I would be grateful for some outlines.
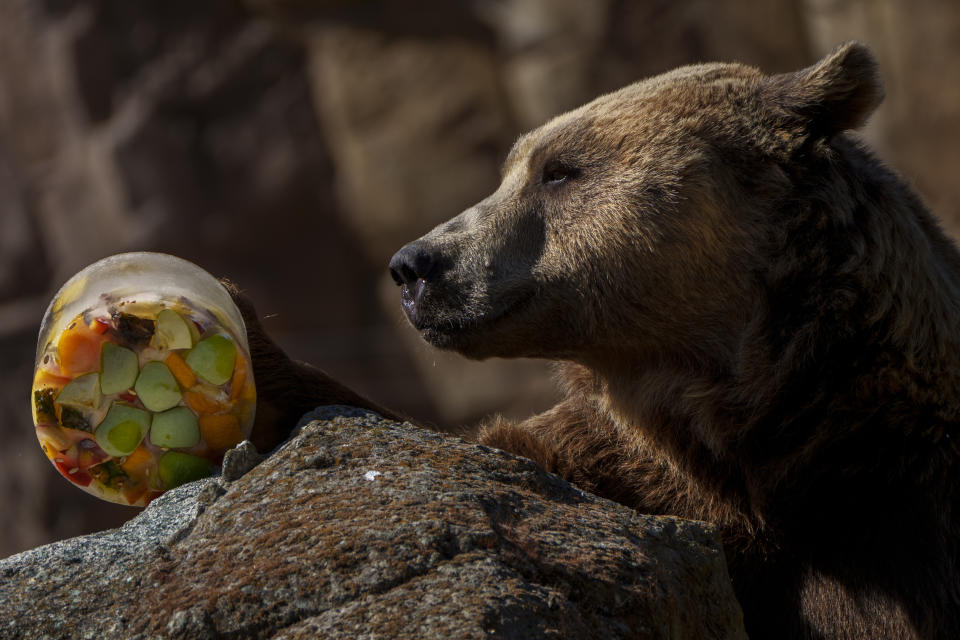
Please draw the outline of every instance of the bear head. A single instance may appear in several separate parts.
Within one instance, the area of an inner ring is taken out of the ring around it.
[[[389,264],[409,320],[429,343],[471,357],[544,357],[592,364],[629,354],[631,359],[735,348],[728,343],[748,317],[756,295],[757,272],[769,268],[769,236],[783,223],[777,215],[784,202],[798,198],[794,178],[806,165],[830,156],[838,134],[862,124],[883,97],[874,59],[865,46],[849,42],[808,69],[770,77],[741,64],[705,64],[685,67],[631,85],[558,117],[518,139],[503,164],[501,185],[492,195],[399,250]]]

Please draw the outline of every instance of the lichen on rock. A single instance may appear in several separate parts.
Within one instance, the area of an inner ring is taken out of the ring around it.
[[[195,482],[165,494],[134,520],[119,529],[51,544],[0,561],[0,636],[15,638],[97,638],[114,635],[143,638],[352,638],[362,633],[375,637],[476,638],[485,637],[744,638],[740,611],[730,584],[722,551],[711,525],[668,517],[646,516],[583,492],[524,459],[352,408],[328,407],[315,411],[288,442],[244,475]]]

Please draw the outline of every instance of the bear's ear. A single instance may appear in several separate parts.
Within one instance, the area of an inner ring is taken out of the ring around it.
[[[857,128],[862,126],[883,99],[883,88],[878,72],[876,60],[869,48],[859,42],[848,42],[812,66],[796,72],[773,76],[767,79],[766,89],[772,93],[772,97],[789,113],[799,117],[808,138],[829,138],[845,130]]]

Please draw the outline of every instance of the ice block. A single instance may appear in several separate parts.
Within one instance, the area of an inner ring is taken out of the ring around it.
[[[31,397],[34,424],[41,447],[56,469],[73,484],[104,500],[141,507],[166,490],[216,472],[226,451],[249,436],[254,421],[256,393],[244,321],[225,288],[207,272],[186,260],[160,253],[137,252],[112,256],[89,266],[70,279],[54,297],[43,319],[39,335]]]

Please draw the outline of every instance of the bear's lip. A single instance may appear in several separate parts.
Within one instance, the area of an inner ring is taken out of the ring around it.
[[[400,292],[401,306],[411,325],[422,334],[426,341],[434,343],[428,336],[433,334],[438,330],[440,323],[431,321],[429,313],[424,313],[425,304],[429,305],[430,301],[424,301],[425,292],[428,284],[424,278],[418,278],[415,282],[402,284]],[[453,328],[447,321],[448,328]]]
[[[433,297],[426,295],[432,288],[424,279],[418,279],[414,284],[401,286],[401,305],[410,322],[425,341],[437,348],[458,351],[469,349],[478,339],[482,340],[485,332],[505,317],[519,314],[530,303],[533,296],[502,296],[501,300],[507,298],[512,301],[493,313],[483,315],[447,314],[438,317],[429,313],[424,313],[424,304],[429,306],[437,304]]]

